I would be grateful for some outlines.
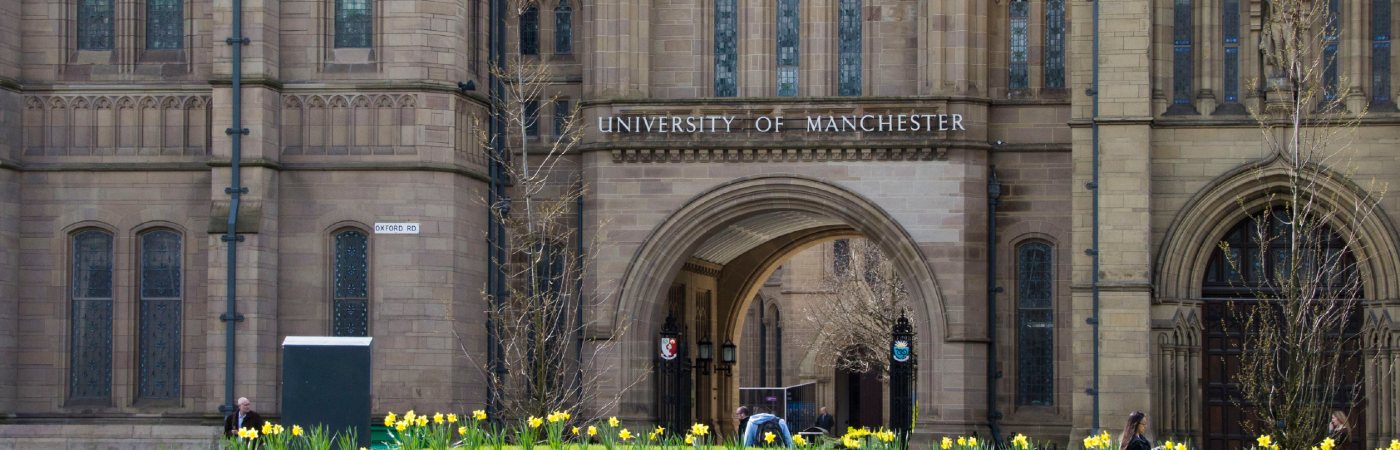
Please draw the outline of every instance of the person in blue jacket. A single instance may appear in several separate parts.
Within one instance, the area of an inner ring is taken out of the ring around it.
[[[743,434],[743,446],[773,446],[792,447],[791,434],[786,421],[772,414],[764,412],[750,416],[745,430]],[[764,432],[774,432],[775,439],[770,445],[765,439]]]

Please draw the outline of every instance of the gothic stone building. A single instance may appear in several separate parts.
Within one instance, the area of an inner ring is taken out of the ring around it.
[[[562,101],[535,105],[527,139],[551,140],[564,113],[577,105],[586,130],[567,167],[591,186],[581,210],[597,263],[588,283],[609,296],[588,316],[605,324],[626,323],[631,333],[588,335],[589,342],[611,342],[599,393],[620,400],[603,411],[631,421],[650,421],[656,410],[650,372],[668,300],[676,299],[707,321],[688,320],[689,337],[736,341],[742,352],[761,351],[743,335],[747,313],[779,265],[805,248],[827,253],[837,240],[861,237],[877,244],[907,282],[919,356],[917,435],[988,432],[989,411],[999,412],[1001,428],[1072,446],[1096,424],[1113,429],[1133,409],[1151,413],[1154,437],[1188,437],[1212,450],[1239,443],[1222,354],[1212,252],[1277,183],[1277,160],[1242,107],[1263,101],[1246,81],[1259,78],[1262,0],[699,0],[542,0],[508,19],[505,50],[553,65],[547,93]],[[2,0],[0,4],[0,447],[51,448],[97,442],[138,447],[208,443],[224,399],[225,220],[231,171],[231,3],[200,0]],[[242,182],[250,190],[240,210],[236,390],[270,416],[279,415],[280,343],[286,335],[372,335],[375,410],[471,410],[483,406],[486,392],[470,353],[484,354],[488,152],[476,137],[487,115],[489,5],[483,0],[247,0],[244,19]],[[1396,184],[1400,118],[1393,106],[1394,0],[1332,0],[1339,20],[1326,48],[1337,60],[1328,73],[1350,111],[1371,110],[1348,141],[1353,162],[1319,181],[1332,199],[1356,198],[1375,181]],[[1364,264],[1365,400],[1354,415],[1358,447],[1397,435],[1396,317],[1400,312],[1395,196],[1353,229]],[[697,378],[693,416],[726,429],[747,365],[743,356],[730,374]],[[786,345],[784,383],[813,381],[835,403],[840,377],[802,364],[801,345]],[[634,118],[729,117],[724,129],[638,129]],[[380,222],[419,222],[417,235],[374,234]],[[994,177],[1001,189],[993,217],[987,188]],[[1099,271],[1088,253],[1097,228]],[[806,118],[838,118],[812,130]]]

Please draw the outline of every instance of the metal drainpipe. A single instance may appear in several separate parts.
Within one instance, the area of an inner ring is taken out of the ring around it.
[[[488,37],[490,44],[489,56],[495,69],[490,71],[489,81],[492,116],[490,131],[493,156],[489,169],[488,242],[491,255],[488,259],[488,290],[493,294],[493,308],[499,305],[505,295],[505,279],[499,262],[504,260],[504,225],[493,216],[490,208],[497,208],[505,199],[502,164],[505,153],[505,118],[502,109],[505,95],[503,81],[495,74],[505,68],[505,25],[504,20],[505,0],[489,0],[490,31]],[[488,359],[498,380],[504,376],[504,364],[498,331],[499,325],[488,317]],[[495,391],[490,382],[488,386],[488,407],[494,419],[500,407],[500,393]]]
[[[226,39],[226,44],[232,46],[232,127],[225,130],[226,134],[231,136],[231,186],[224,190],[231,198],[225,233],[220,239],[227,244],[227,270],[226,275],[227,303],[226,312],[219,318],[226,324],[226,357],[225,404],[220,406],[220,412],[230,414],[235,410],[234,401],[236,352],[235,351],[235,324],[245,319],[237,312],[236,293],[236,243],[244,239],[236,233],[237,219],[242,194],[247,193],[247,188],[241,187],[241,137],[250,133],[248,129],[242,127],[241,94],[241,59],[242,47],[248,45],[250,40],[242,34],[242,0],[232,0],[232,37]]]
[[[995,448],[1002,448],[1002,437],[999,422],[1002,416],[997,404],[998,384],[1001,374],[998,363],[996,314],[997,308],[997,296],[1001,289],[997,286],[996,253],[997,236],[996,231],[996,213],[1001,193],[1001,185],[995,173],[995,165],[989,167],[989,177],[987,182],[988,194],[988,219],[987,223],[988,239],[988,270],[987,301],[988,307],[987,316],[988,326],[987,333],[989,341],[988,350],[987,377],[987,416],[991,433]]]
[[[1092,259],[1091,284],[1092,314],[1088,321],[1092,330],[1092,347],[1093,363],[1092,386],[1087,394],[1093,396],[1092,430],[1096,431],[1100,429],[1100,314],[1100,282],[1099,278],[1100,266],[1099,248],[1100,222],[1099,224],[1100,208],[1099,178],[1100,174],[1100,133],[1098,121],[1099,107],[1099,89],[1100,67],[1099,59],[1100,45],[1099,23],[1100,17],[1100,1],[1094,1],[1092,7],[1092,75],[1091,86],[1086,94],[1090,95],[1092,104],[1091,125],[1092,178],[1087,188],[1092,192],[1092,230],[1091,247],[1087,252]]]
[[[586,297],[583,292],[584,242],[584,189],[582,169],[580,167],[580,191],[576,201],[577,214],[576,219],[576,254],[575,259],[576,293],[578,297],[575,307],[576,322],[575,323],[577,339],[576,346],[576,360],[575,387],[578,391],[576,398],[582,400],[583,362],[584,325],[583,319],[584,315],[583,307]]]

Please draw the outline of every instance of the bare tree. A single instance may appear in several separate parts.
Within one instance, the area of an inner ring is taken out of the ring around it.
[[[1268,187],[1263,197],[1239,198],[1239,204],[1250,218],[1246,241],[1258,252],[1246,252],[1222,241],[1220,248],[1230,268],[1227,277],[1241,294],[1229,304],[1223,328],[1238,331],[1239,369],[1233,376],[1241,392],[1236,404],[1250,415],[1243,427],[1260,434],[1269,434],[1284,448],[1311,448],[1323,438],[1331,409],[1349,409],[1358,403],[1361,388],[1358,317],[1362,288],[1359,272],[1359,224],[1375,213],[1384,188],[1373,183],[1358,197],[1336,195],[1322,186],[1335,183],[1348,184],[1355,163],[1349,142],[1366,110],[1348,111],[1342,87],[1350,85],[1337,69],[1337,15],[1326,0],[1269,0],[1260,50],[1266,67],[1264,83],[1253,80],[1250,87],[1266,93],[1264,105],[1251,105],[1249,113],[1258,124],[1265,148],[1274,155],[1272,162],[1255,166],[1255,177]]]
[[[603,296],[585,290],[585,277],[592,268],[590,255],[597,254],[579,232],[578,215],[586,188],[579,175],[574,152],[581,138],[576,104],[558,124],[552,136],[538,136],[539,110],[561,108],[558,95],[549,90],[557,75],[550,65],[533,56],[522,56],[518,47],[506,57],[504,67],[492,66],[492,72],[504,88],[492,94],[493,110],[505,128],[495,136],[480,135],[480,139],[495,148],[497,138],[503,151],[490,153],[508,187],[491,208],[491,219],[503,224],[504,234],[497,241],[505,257],[491,257],[501,270],[504,293],[484,291],[495,339],[495,360],[481,365],[496,397],[499,418],[507,420],[542,417],[553,411],[570,411],[582,418],[590,406],[599,406],[596,388],[601,383],[599,375],[611,371],[596,366],[627,326],[620,320],[608,332],[614,339],[584,344],[585,331],[599,329],[584,313],[599,309]],[[520,16],[538,13],[538,0],[508,0],[506,11],[520,23]],[[602,401],[602,409],[618,400]]]
[[[900,313],[906,309],[909,295],[891,260],[884,257],[879,247],[866,239],[850,239],[845,249],[838,251],[835,267],[823,283],[819,301],[807,307],[807,319],[819,333],[811,346],[821,356],[817,361],[819,365],[849,372],[862,373],[875,371],[884,376],[889,369],[891,331]]]

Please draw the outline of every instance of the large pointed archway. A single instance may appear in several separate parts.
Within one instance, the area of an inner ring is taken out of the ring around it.
[[[919,243],[879,205],[837,185],[812,178],[784,175],[741,178],[698,194],[652,230],[632,258],[621,281],[615,304],[616,319],[628,321],[628,331],[619,348],[619,379],[632,380],[649,370],[653,361],[656,333],[666,316],[665,300],[676,276],[695,255],[707,255],[727,264],[718,271],[731,273],[719,288],[720,295],[732,297],[731,307],[719,318],[723,330],[730,338],[741,329],[742,313],[762,283],[786,257],[813,244],[843,236],[862,236],[879,246],[905,280],[918,333],[918,348],[921,358],[936,359],[948,335],[947,315],[938,282]],[[651,383],[637,382],[626,389],[617,408],[621,414],[633,417],[650,417],[654,392]],[[918,392],[938,393],[938,382],[932,371],[932,363],[922,366]],[[933,395],[919,397],[922,420],[933,419]],[[729,405],[721,400],[720,411]]]

